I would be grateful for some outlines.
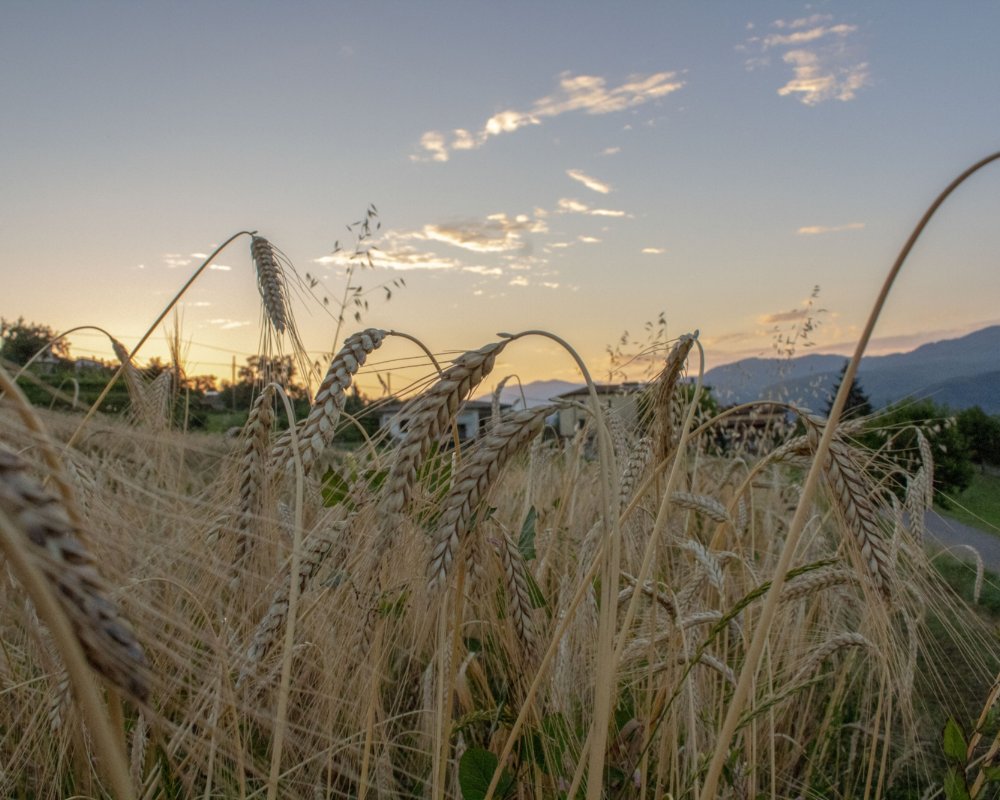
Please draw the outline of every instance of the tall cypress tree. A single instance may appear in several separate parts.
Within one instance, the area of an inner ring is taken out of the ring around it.
[[[855,376],[852,382],[842,415],[842,419],[872,415],[874,409],[869,399]],[[845,361],[827,404],[826,413],[829,417],[836,396],[845,377],[848,363]]]

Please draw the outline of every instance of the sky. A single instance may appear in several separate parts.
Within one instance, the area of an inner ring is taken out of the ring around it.
[[[373,269],[354,269],[353,280],[369,303],[359,326],[349,314],[340,338],[364,325],[405,331],[443,355],[482,346],[500,331],[547,329],[573,345],[598,379],[608,376],[607,350],[628,330],[631,343],[642,343],[645,323],[664,317],[668,339],[698,329],[709,367],[747,356],[774,356],[776,337],[794,335],[809,315],[820,323],[797,351],[850,352],[895,254],[928,204],[966,166],[1000,148],[1000,2],[634,2],[630,3],[530,2],[201,2],[3,2],[0,7],[0,313],[60,329],[96,324],[131,346],[209,253],[238,230],[256,230],[286,254],[300,280],[291,287],[300,337],[314,359],[331,350],[356,231],[347,230],[373,203],[378,212]],[[943,208],[916,247],[885,308],[870,353],[893,352],[1000,323],[1000,165],[974,176]],[[188,374],[222,374],[261,349],[260,305],[247,237],[225,249],[184,296],[177,314]],[[508,347],[494,377],[580,379],[572,358],[538,336]],[[375,369],[400,386],[416,348],[394,339],[378,353]],[[111,347],[98,332],[71,335],[73,354],[111,357]],[[138,357],[167,356],[166,335],[158,330]]]

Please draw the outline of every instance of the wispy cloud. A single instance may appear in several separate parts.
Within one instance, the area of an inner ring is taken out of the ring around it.
[[[857,59],[850,41],[858,26],[844,23],[831,24],[833,19],[830,15],[819,14],[787,21],[777,20],[771,24],[772,31],[760,36],[751,36],[738,49],[752,54],[745,63],[748,69],[770,66],[769,51],[784,50],[781,61],[792,69],[792,78],[776,90],[779,95],[795,97],[804,105],[813,106],[828,100],[850,101],[854,99],[858,91],[870,83],[868,64]]]
[[[420,139],[421,153],[410,156],[412,160],[446,162],[454,150],[470,150],[480,148],[492,137],[514,132],[524,127],[542,124],[543,120],[571,112],[579,112],[592,115],[612,113],[627,110],[666,96],[682,88],[685,83],[678,79],[676,72],[662,72],[632,76],[619,86],[608,88],[606,79],[597,76],[577,75],[568,72],[560,74],[557,91],[533,102],[528,110],[505,109],[487,119],[480,129],[474,132],[464,128],[453,129],[449,134],[438,131],[427,131]]]
[[[227,330],[239,328],[251,325],[250,321],[240,321],[223,318],[216,318],[206,321],[211,325],[215,326],[222,330]]]
[[[512,286],[521,287],[528,286],[530,282],[526,277],[522,276],[516,276],[509,281],[509,285]]]
[[[213,263],[209,265],[209,270],[224,271],[232,271],[233,267],[228,265]]]
[[[621,152],[622,147],[616,146],[610,146],[601,151],[601,156],[608,156],[615,155]]]
[[[162,256],[164,264],[170,269],[174,269],[188,266],[192,263],[192,259],[184,254],[174,253],[167,253]]]
[[[818,225],[801,227],[797,230],[797,234],[802,235],[817,235],[864,229],[866,224],[862,222],[855,222],[836,226],[826,226]]]
[[[758,316],[758,322],[763,325],[771,325],[789,322],[804,320],[811,311],[803,308],[769,314]]]
[[[570,178],[581,183],[587,188],[598,193],[607,194],[613,191],[609,185],[594,178],[577,169],[570,169],[565,172]]]
[[[426,225],[416,237],[442,242],[471,251],[482,253],[493,253],[514,251],[522,249],[527,245],[525,234],[547,233],[547,225],[543,220],[533,219],[526,215],[519,215],[509,218],[504,212],[487,216],[484,220],[470,220],[452,223]]]
[[[577,200],[568,198],[563,198],[558,201],[557,210],[560,213],[574,213],[595,216],[618,217],[625,217],[629,215],[625,211],[601,208],[592,208],[588,205]]]
[[[587,244],[591,244],[600,243],[602,240],[599,238],[591,236],[579,236],[578,238],[580,242]]]
[[[646,247],[641,250],[641,254],[658,255],[663,254],[667,251],[663,248],[653,247]]]
[[[463,264],[456,259],[440,256],[433,252],[423,251],[411,245],[394,241],[378,249],[374,260],[377,267],[395,271],[404,271],[423,270],[428,271],[460,269]],[[317,258],[313,262],[326,266],[347,267],[350,263],[350,253],[338,252],[338,253]]]

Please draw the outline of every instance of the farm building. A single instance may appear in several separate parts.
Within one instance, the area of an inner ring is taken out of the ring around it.
[[[465,442],[478,438],[488,427],[492,413],[492,402],[482,400],[470,400],[461,405],[456,418],[459,440]],[[379,429],[388,431],[390,437],[395,440],[404,440],[409,419],[408,410],[411,404],[392,400],[379,408]],[[501,412],[510,405],[501,404]]]
[[[618,416],[627,428],[635,429],[639,412],[638,400],[647,385],[639,382],[628,382],[619,384],[597,384],[596,389],[600,405],[610,413]],[[568,438],[573,436],[586,422],[591,417],[586,407],[589,402],[589,389],[585,386],[558,396],[558,400],[568,403],[558,411],[558,430],[560,437]]]

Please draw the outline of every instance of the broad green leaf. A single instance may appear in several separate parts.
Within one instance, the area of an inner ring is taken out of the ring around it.
[[[493,775],[499,763],[496,755],[487,750],[479,748],[470,748],[463,754],[459,764],[459,782],[464,800],[484,800]],[[511,785],[512,779],[509,773],[506,769],[502,772],[495,796],[499,798],[504,797]]]
[[[967,757],[967,746],[964,735],[957,723],[953,718],[949,718],[945,726],[943,734],[943,749],[946,756],[950,759],[960,764],[964,764]]]
[[[965,779],[961,772],[954,767],[950,767],[945,777],[943,785],[946,800],[972,800]]]

